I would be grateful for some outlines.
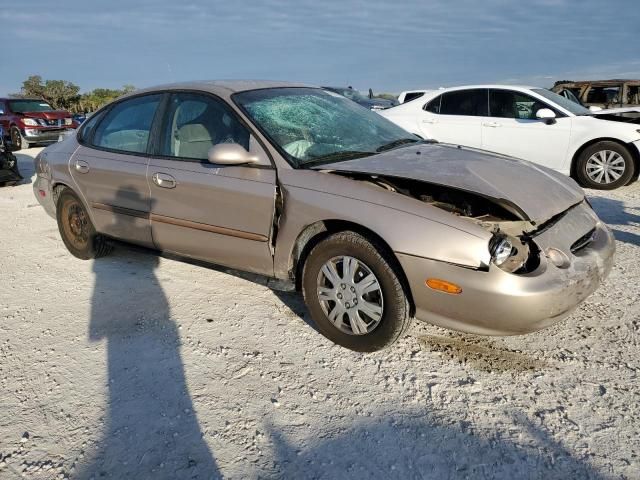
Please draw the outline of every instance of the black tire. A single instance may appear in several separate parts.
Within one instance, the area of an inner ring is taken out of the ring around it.
[[[97,233],[93,225],[86,209],[84,205],[73,191],[66,189],[59,196],[56,206],[56,215],[60,234],[63,242],[71,254],[80,259],[87,260],[104,256],[110,253],[113,248],[104,236]]]
[[[30,148],[30,144],[23,137],[19,129],[15,126],[12,126],[10,132],[11,141],[16,151],[17,150],[26,149]]]
[[[578,158],[575,171],[577,179],[582,187],[601,190],[611,190],[626,185],[632,178],[634,174],[634,160],[631,154],[627,148],[620,144],[612,141],[601,141],[587,147]],[[624,170],[620,172],[621,176],[616,180],[608,183],[598,182],[588,176],[588,163],[590,158],[600,152],[615,152],[623,159],[624,163],[619,166],[624,166]]]
[[[382,246],[352,231],[344,231],[329,235],[312,249],[305,262],[302,275],[302,286],[305,302],[315,323],[322,334],[335,343],[352,350],[362,352],[372,352],[388,347],[397,341],[407,330],[411,324],[410,307],[407,294],[394,267],[397,263]],[[376,277],[381,288],[383,304],[382,316],[377,326],[367,333],[361,334],[346,334],[330,321],[322,307],[318,295],[318,278],[323,265],[331,259],[342,256],[350,256],[363,263]]]

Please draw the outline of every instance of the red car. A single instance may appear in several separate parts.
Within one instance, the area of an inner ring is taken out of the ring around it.
[[[0,98],[0,124],[16,149],[25,149],[35,144],[56,142],[63,133],[74,128],[71,112],[60,110],[54,110],[46,101],[38,99],[10,98]]]

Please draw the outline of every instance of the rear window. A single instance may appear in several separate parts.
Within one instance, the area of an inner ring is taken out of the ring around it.
[[[45,101],[39,100],[11,100],[8,102],[11,111],[15,113],[36,112],[50,111],[54,109]]]
[[[410,92],[405,95],[404,102],[406,103],[418,98],[422,97],[426,93],[422,92]]]
[[[471,116],[488,116],[488,89],[474,89],[472,90],[467,90],[448,92],[443,94],[440,109],[440,114],[448,115]]]
[[[435,114],[439,114],[440,110],[442,95],[439,96],[433,99],[424,106],[424,110]]]

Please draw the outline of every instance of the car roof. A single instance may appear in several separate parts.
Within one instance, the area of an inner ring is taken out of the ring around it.
[[[205,80],[201,81],[194,81],[163,84],[134,91],[129,95],[135,95],[147,92],[174,90],[195,90],[204,91],[216,94],[220,96],[227,97],[235,93],[243,91],[272,88],[301,87],[317,88],[317,87],[300,83],[279,81],[261,80]]]
[[[527,85],[518,85],[496,84],[481,84],[477,85],[466,85],[445,87],[437,91],[447,91],[463,89],[504,89],[525,90],[529,90],[543,88],[543,87]]]
[[[506,89],[526,92],[535,89],[540,89],[544,87],[541,87],[522,85],[489,84],[482,84],[478,85],[465,85],[446,87],[441,87],[437,89],[413,90],[405,91],[401,93],[418,92],[424,92],[425,95],[418,98],[427,99],[433,98],[446,92],[473,89]]]

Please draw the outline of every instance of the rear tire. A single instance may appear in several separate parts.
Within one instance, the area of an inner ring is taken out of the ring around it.
[[[634,159],[627,148],[613,141],[600,141],[586,148],[580,155],[577,160],[575,173],[578,181],[583,187],[602,190],[611,190],[626,185],[632,178],[634,174]]]
[[[76,194],[69,189],[65,189],[60,195],[57,202],[56,213],[59,231],[63,242],[71,254],[78,258],[85,260],[102,257],[110,253],[113,249],[112,245],[108,243],[105,237],[97,233],[93,225],[86,209]]]
[[[394,268],[395,262],[382,246],[352,231],[344,231],[330,235],[315,246],[307,257],[303,270],[302,286],[305,302],[320,332],[335,343],[355,351],[370,352],[385,348],[396,342],[409,328],[411,321],[409,300],[400,279]],[[336,280],[336,284],[329,279],[333,276]],[[365,284],[373,286],[365,289]],[[370,292],[362,294],[366,289]]]

